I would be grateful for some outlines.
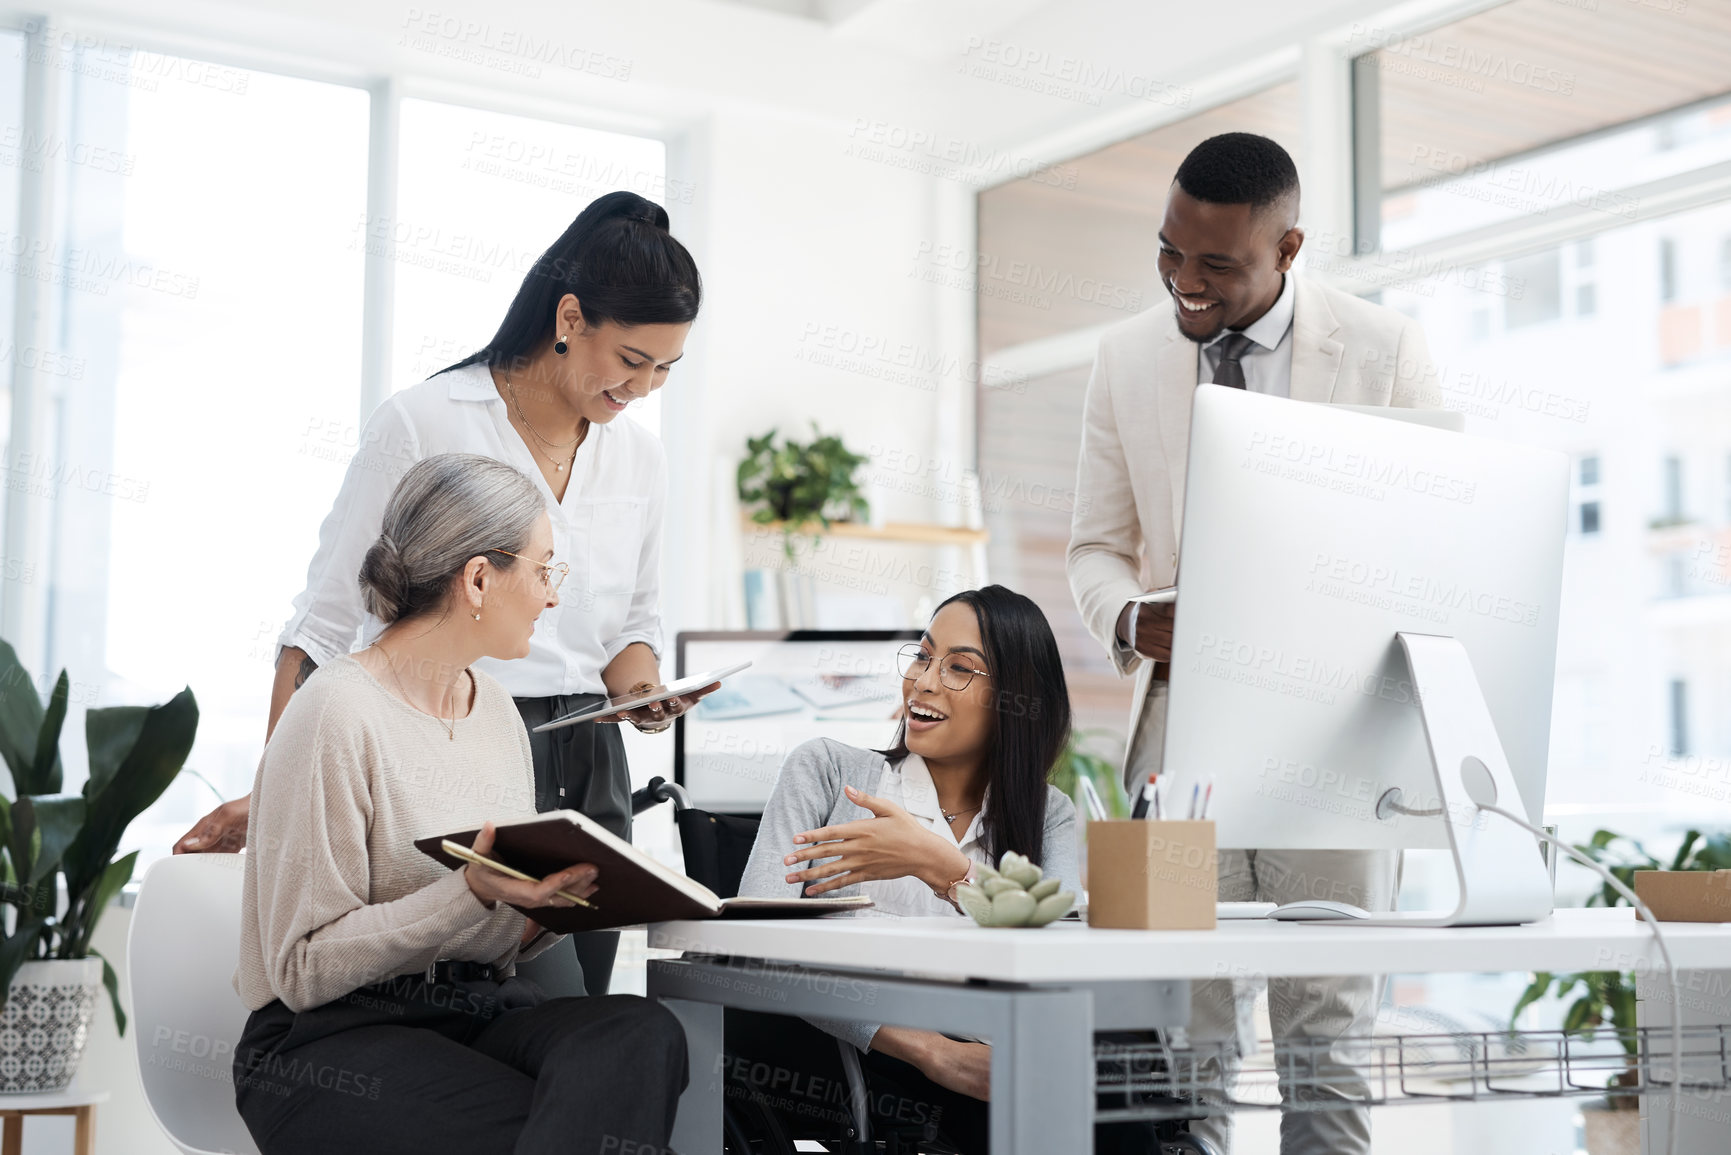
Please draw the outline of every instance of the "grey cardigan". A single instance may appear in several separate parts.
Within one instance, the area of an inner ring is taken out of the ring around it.
[[[746,897],[799,897],[801,885],[783,881],[789,870],[781,860],[794,849],[793,835],[822,826],[871,818],[872,813],[848,800],[843,789],[850,785],[868,794],[876,794],[886,760],[880,753],[821,738],[801,743],[786,758],[766,807],[738,893]],[[1058,788],[1048,786],[1041,866],[1047,875],[1060,877],[1063,889],[1080,894],[1075,806]],[[879,1025],[812,1019],[814,1025],[866,1051]],[[838,896],[859,893],[855,887],[844,887],[828,893]]]

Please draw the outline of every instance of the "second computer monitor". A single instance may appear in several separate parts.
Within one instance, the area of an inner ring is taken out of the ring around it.
[[[1375,849],[1449,846],[1441,818],[1377,818],[1378,799],[1398,787],[1409,809],[1435,807],[1438,795],[1421,717],[1397,632],[1450,635],[1466,647],[1528,816],[1538,822],[1544,798],[1568,485],[1567,458],[1557,453],[1339,409],[1204,385],[1195,394],[1189,444],[1164,760],[1169,817],[1186,805],[1193,788],[1214,782],[1211,810],[1222,847]]]

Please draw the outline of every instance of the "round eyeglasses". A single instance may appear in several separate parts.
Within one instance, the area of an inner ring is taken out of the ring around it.
[[[974,666],[968,657],[952,653],[945,656],[939,667],[939,680],[941,685],[953,691],[965,690],[976,676],[990,676],[987,672]],[[897,667],[903,679],[917,679],[925,674],[934,657],[924,647],[918,644],[909,644],[897,651]]]
[[[556,594],[569,572],[568,563],[561,562],[548,564],[504,549],[495,549],[487,552],[502,554],[523,560],[540,567],[542,580],[549,594]]]

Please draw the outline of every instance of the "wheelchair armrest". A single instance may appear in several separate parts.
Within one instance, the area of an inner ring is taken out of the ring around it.
[[[662,776],[656,776],[643,788],[634,792],[631,797],[631,809],[634,816],[665,801],[673,801],[676,810],[690,809],[691,805],[689,795],[682,786],[666,781]]]

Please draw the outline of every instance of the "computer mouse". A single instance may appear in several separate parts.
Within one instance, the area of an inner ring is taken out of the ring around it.
[[[1370,917],[1369,912],[1362,908],[1348,903],[1317,899],[1306,899],[1279,906],[1266,916],[1272,919],[1286,921],[1305,921],[1363,919]]]

